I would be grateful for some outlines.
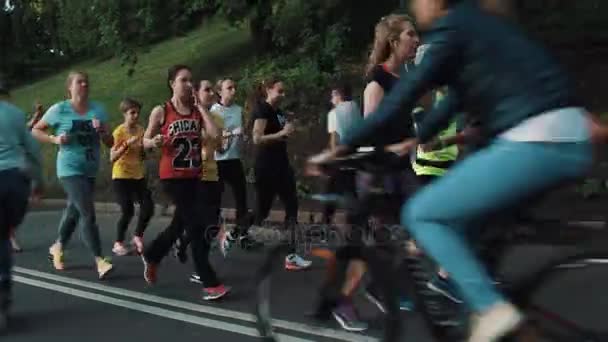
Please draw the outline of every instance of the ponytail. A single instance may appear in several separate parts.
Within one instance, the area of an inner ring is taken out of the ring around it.
[[[392,14],[382,18],[377,24],[375,28],[375,33],[374,40],[365,73],[369,77],[371,72],[375,66],[385,62],[390,56],[392,52],[391,43],[394,41],[398,40],[403,30],[403,23],[411,23],[413,26],[413,21],[411,17],[404,15]]]

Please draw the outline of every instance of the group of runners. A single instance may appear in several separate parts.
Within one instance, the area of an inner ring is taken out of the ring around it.
[[[380,185],[400,203],[407,202],[395,222],[379,217],[380,223],[401,223],[410,233],[412,254],[419,247],[439,264],[437,277],[428,283],[430,289],[469,306],[477,318],[469,342],[495,341],[519,326],[524,316],[494,288],[492,280],[461,238],[471,222],[488,213],[509,206],[533,192],[538,192],[583,175],[592,164],[592,139],[605,135],[605,128],[580,105],[564,72],[542,48],[522,34],[508,19],[473,0],[413,0],[411,10],[415,18],[393,14],[382,18],[377,24],[360,107],[353,99],[352,86],[341,82],[331,87],[328,99],[333,105],[328,118],[329,148],[308,160],[309,174],[320,175],[318,166],[364,145],[385,146],[390,151],[412,159],[411,168],[377,179],[374,175],[351,173],[330,181],[330,192],[356,188],[359,196]],[[103,251],[95,210],[95,184],[101,162],[111,162],[114,191],[121,211],[112,248],[114,255],[124,256],[133,251],[142,257],[145,281],[153,285],[158,279],[162,260],[174,247],[182,257],[189,245],[194,271],[189,280],[202,284],[202,300],[217,300],[232,290],[217,274],[208,257],[214,240],[225,256],[235,244],[248,249],[260,244],[250,235],[250,227],[263,225],[277,196],[284,205],[289,252],[285,259],[286,270],[306,270],[312,263],[297,252],[296,232],[298,213],[296,181],[286,147],[295,130],[294,115],[280,108],[288,90],[281,78],[268,78],[251,94],[245,109],[235,102],[237,85],[234,79],[224,77],[216,82],[195,78],[187,65],[173,65],[167,72],[168,99],[152,109],[146,126],[140,124],[141,102],[127,97],[118,106],[125,120],[111,131],[107,109],[89,97],[89,78],[85,72],[71,72],[66,79],[66,99],[50,106],[43,114],[41,107],[28,125],[22,112],[11,104],[7,84],[0,84],[0,195],[2,200],[0,266],[0,315],[5,325],[10,301],[11,249],[20,250],[13,233],[27,211],[29,190],[38,198],[43,185],[38,142],[58,146],[56,172],[68,200],[58,227],[58,237],[48,249],[53,266],[58,272],[67,268],[64,253],[76,228],[92,255],[99,279],[104,279],[116,268]],[[143,240],[155,209],[144,162],[150,151],[160,151],[158,172],[163,191],[175,207],[171,221],[159,234]],[[352,301],[367,269],[361,260],[351,263],[340,301],[332,314],[346,330],[361,331],[368,327],[358,319]],[[256,201],[251,215],[248,210],[243,143],[250,137],[256,149],[254,164]],[[236,208],[236,229],[228,230],[219,223],[224,185],[230,185]],[[127,240],[127,229],[135,213],[134,204],[139,203],[139,217],[131,240]],[[381,310],[384,306],[371,282],[365,293]],[[100,160],[102,144],[111,150],[109,161]],[[324,211],[325,222],[331,223],[335,209],[330,206]],[[404,290],[401,308],[411,310],[413,306]],[[455,143],[469,147],[464,159]],[[426,32],[422,39],[417,30]]]

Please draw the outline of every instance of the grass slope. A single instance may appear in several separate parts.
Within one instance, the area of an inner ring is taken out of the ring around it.
[[[135,74],[130,79],[116,58],[102,62],[90,61],[75,65],[50,77],[17,89],[12,94],[15,104],[30,113],[36,100],[40,100],[46,108],[64,98],[66,77],[70,70],[84,70],[90,75],[91,98],[104,104],[111,118],[112,127],[122,122],[122,116],[117,107],[122,98],[126,96],[135,98],[143,102],[144,107],[142,111],[141,123],[145,125],[149,113],[153,106],[165,101],[169,95],[166,77],[168,67],[174,64],[186,64],[192,67],[195,78],[207,78],[213,80],[227,73],[238,70],[252,59],[252,44],[247,29],[233,28],[224,22],[215,21],[201,27],[184,36],[168,40],[149,47],[138,55],[138,62]],[[60,190],[56,184],[55,165],[56,148],[52,146],[44,146],[45,174],[51,194],[56,194]],[[109,160],[109,152],[104,148],[101,168],[98,180],[99,197],[107,197],[109,189],[110,165],[105,161]]]

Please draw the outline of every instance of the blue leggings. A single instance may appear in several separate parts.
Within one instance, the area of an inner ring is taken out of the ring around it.
[[[481,312],[504,299],[494,287],[482,264],[477,260],[465,237],[468,229],[474,228],[472,222],[485,217],[492,212],[514,205],[528,196],[549,189],[566,181],[575,179],[583,175],[592,165],[592,147],[588,142],[572,143],[518,142],[498,139],[486,148],[468,157],[456,165],[442,177],[421,190],[402,208],[402,222],[425,252],[449,273],[470,307],[477,312]]]

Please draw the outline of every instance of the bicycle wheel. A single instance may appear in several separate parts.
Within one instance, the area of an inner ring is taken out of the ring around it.
[[[608,329],[605,324],[605,316],[608,311],[608,298],[603,294],[608,286],[608,253],[581,253],[551,263],[535,276],[527,279],[525,284],[514,293],[515,303],[523,309],[527,317],[527,321],[517,334],[518,340],[525,340],[542,342],[547,341],[570,341],[603,342],[608,341]]]

